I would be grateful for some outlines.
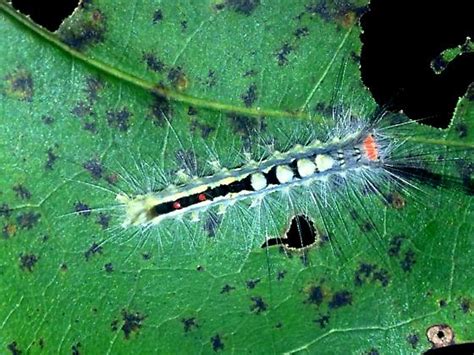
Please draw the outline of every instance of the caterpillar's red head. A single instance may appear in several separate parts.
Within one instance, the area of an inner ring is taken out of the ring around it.
[[[362,145],[364,153],[368,160],[373,161],[378,161],[380,157],[379,154],[379,148],[376,140],[373,134],[368,134],[364,139],[362,143]]]

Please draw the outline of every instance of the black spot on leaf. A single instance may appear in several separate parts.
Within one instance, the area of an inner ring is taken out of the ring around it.
[[[287,65],[289,61],[288,58],[289,54],[295,49],[288,43],[284,43],[281,48],[277,50],[276,54],[276,58],[279,66],[283,66]]]
[[[109,226],[110,221],[111,217],[108,215],[104,213],[99,213],[96,223],[100,225],[103,230],[107,229]]]
[[[216,74],[214,70],[209,70],[205,81],[205,85],[209,87],[212,87],[216,85],[217,81],[217,79]]]
[[[104,270],[108,273],[110,273],[114,271],[113,264],[111,263],[106,263],[104,266]]]
[[[294,35],[296,38],[300,39],[309,35],[309,31],[308,27],[304,26],[305,27],[301,27],[295,30]]]
[[[93,110],[92,106],[84,101],[79,101],[73,108],[71,111],[72,114],[80,118],[83,118],[87,116],[93,115]]]
[[[57,154],[55,153],[53,148],[49,148],[47,151],[47,159],[45,165],[45,169],[50,170],[52,170],[54,165],[58,158],[59,158]]]
[[[319,325],[321,329],[325,328],[328,323],[329,323],[330,317],[329,315],[321,315],[316,319],[314,320],[314,324],[315,323]]]
[[[96,77],[89,77],[88,79],[87,77],[85,92],[87,93],[89,102],[91,103],[97,100],[99,91],[103,89],[104,85],[103,81]]]
[[[277,280],[279,281],[283,279],[284,279],[284,276],[285,278],[287,272],[284,270],[280,271],[277,274]]]
[[[71,349],[72,355],[80,355],[80,352],[79,348],[81,347],[81,343],[77,342],[79,343],[75,343],[77,344],[72,345]]]
[[[413,250],[410,249],[406,251],[403,258],[400,262],[401,267],[403,271],[408,272],[410,272],[411,271],[413,266],[416,262],[415,254]]]
[[[257,88],[255,84],[251,84],[248,88],[246,92],[241,95],[241,98],[243,102],[246,107],[250,107],[253,105],[257,98]]]
[[[157,93],[153,93],[153,102],[151,106],[151,120],[155,126],[163,126],[164,123],[171,120],[171,110],[170,105],[168,99],[164,96]]]
[[[307,301],[306,299],[305,303],[314,304],[318,306],[322,304],[324,298],[324,294],[323,290],[321,286],[311,286],[308,291]]]
[[[219,334],[217,334],[212,337],[211,338],[210,340],[212,348],[215,352],[224,350],[224,343],[223,343]]]
[[[101,178],[104,171],[102,166],[100,162],[96,159],[92,159],[84,163],[83,167],[91,174],[93,178],[97,179]]]
[[[232,290],[236,290],[234,289],[236,288],[230,285],[226,284],[227,285],[224,285],[220,292],[220,294],[230,293]]]
[[[186,89],[188,85],[188,80],[182,68],[178,66],[178,67],[171,68],[168,72],[168,79],[176,89],[182,91]]]
[[[392,257],[398,257],[400,253],[401,247],[403,242],[406,238],[406,237],[402,235],[398,235],[396,236],[395,236],[391,239],[389,244],[388,255]]]
[[[227,7],[236,12],[242,14],[249,16],[260,4],[260,0],[226,0],[225,3]]]
[[[419,339],[418,335],[414,334],[409,334],[406,339],[408,343],[412,346],[413,349],[416,349],[417,345],[419,341]]]
[[[16,341],[14,341],[7,345],[7,349],[11,352],[12,355],[21,355],[22,353],[22,352],[18,347],[18,345]]]
[[[164,64],[162,61],[158,60],[156,56],[152,53],[144,53],[143,56],[143,60],[144,60],[146,64],[148,69],[157,72],[161,73],[164,69]]]
[[[5,217],[9,217],[11,213],[12,210],[10,208],[8,204],[4,203],[3,202],[0,206],[0,216]]]
[[[191,106],[189,106],[188,111],[188,113],[187,114],[191,116],[197,115],[198,111],[195,107]]]
[[[101,10],[89,8],[78,13],[73,24],[63,27],[59,32],[60,39],[69,46],[79,51],[83,51],[88,47],[104,41],[107,25],[107,19],[105,15]]]
[[[29,230],[33,228],[38,222],[41,216],[39,213],[31,212],[26,212],[18,215],[16,219],[17,220],[17,224],[19,225],[21,229],[25,229]]]
[[[42,122],[47,125],[49,125],[53,123],[54,122],[54,118],[52,117],[47,115],[43,115],[41,118]]]
[[[469,312],[471,308],[471,304],[470,300],[466,298],[462,298],[460,304],[460,308],[464,314]]]
[[[20,184],[13,186],[13,188],[12,188],[15,193],[17,198],[19,198],[23,200],[27,200],[31,198],[31,193],[23,184]]]
[[[87,261],[91,259],[90,258],[97,254],[103,255],[103,247],[98,244],[94,242],[84,254],[85,257]]]
[[[132,333],[137,333],[140,329],[142,327],[142,323],[146,316],[141,314],[138,312],[130,312],[126,310],[122,310],[122,318],[123,324],[121,328],[121,329],[124,333],[125,339],[129,339]],[[113,324],[112,327],[113,329]]]
[[[24,271],[32,272],[34,267],[38,261],[39,257],[33,254],[21,254],[20,257],[20,268]]]
[[[107,114],[107,121],[109,126],[111,127],[118,128],[120,131],[125,132],[128,130],[130,124],[129,120],[132,115],[128,110],[128,109],[124,107],[120,110],[114,111],[108,111]]]
[[[188,21],[186,20],[182,20],[180,23],[182,30],[185,31],[187,29],[188,25]]]
[[[18,100],[31,102],[34,94],[34,88],[32,76],[30,72],[22,68],[20,68],[5,76],[6,85],[5,90],[5,94],[8,96]]]
[[[358,270],[356,270],[354,278],[354,282],[356,286],[361,286],[367,281],[375,282],[378,281],[384,287],[388,285],[389,281],[388,271],[380,268],[376,265],[364,263],[361,263]]]
[[[91,212],[91,210],[88,205],[80,201],[79,201],[74,204],[74,211],[79,215],[86,217],[90,216]]]
[[[199,122],[197,119],[193,119],[191,123],[191,128],[192,132],[194,132],[198,131],[198,132],[205,140],[214,130],[215,132],[215,127],[213,127],[208,124]]]
[[[256,134],[257,132],[262,131],[266,129],[266,125],[263,119],[233,114],[229,114],[228,117],[229,118],[232,130],[237,134],[245,138],[249,138]]]
[[[199,326],[195,317],[190,317],[192,318],[184,318],[180,321],[183,323],[184,331],[186,333],[190,331],[194,328],[198,328]]]
[[[145,260],[150,260],[152,256],[153,255],[149,252],[146,252],[142,253],[142,258]]]
[[[365,12],[367,8],[366,6],[357,6],[348,0],[338,0],[334,1],[328,0],[317,0],[305,6],[305,9],[308,14],[312,16],[318,16],[326,21],[336,21],[340,22],[344,25],[347,26],[351,25],[354,21],[354,19],[351,19],[352,15],[356,18],[361,16]]]
[[[350,305],[352,304],[352,294],[348,291],[344,290],[335,293],[332,298],[328,305],[330,309],[335,309],[339,308],[343,306]]]
[[[251,279],[246,281],[246,285],[248,289],[254,289],[256,286],[261,280],[258,278],[256,279],[251,280],[253,279]]]
[[[163,19],[163,14],[161,9],[156,9],[153,15],[153,24],[156,24],[162,21]]]
[[[97,132],[97,126],[95,122],[84,122],[83,127],[83,129],[93,134],[96,134]]]
[[[268,308],[267,304],[263,301],[262,297],[256,296],[255,297],[251,297],[251,299],[253,303],[250,307],[250,310],[256,314],[259,314],[263,312]]]
[[[379,351],[375,348],[372,348],[364,354],[368,355],[379,355]]]

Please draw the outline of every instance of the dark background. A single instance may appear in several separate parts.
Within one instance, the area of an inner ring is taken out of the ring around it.
[[[463,44],[468,35],[474,40],[474,19],[469,7],[470,1],[462,0],[451,0],[447,2],[441,2],[421,0],[371,0],[370,11],[363,16],[361,21],[364,32],[362,36],[363,47],[361,59],[362,78],[379,104],[393,111],[403,109],[409,117],[437,127],[447,127],[458,99],[466,92],[468,85],[474,81],[474,53],[462,55],[449,64],[441,75],[435,75],[430,66],[430,62],[445,49]],[[25,13],[30,15],[33,20],[52,31],[56,30],[63,19],[71,14],[79,0],[12,0],[13,6]],[[347,0],[334,0],[343,3]]]

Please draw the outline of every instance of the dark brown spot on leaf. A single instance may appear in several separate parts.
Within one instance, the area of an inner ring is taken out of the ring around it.
[[[79,342],[71,346],[72,355],[80,355],[80,351],[79,349],[81,346],[81,342],[80,344]]]
[[[415,254],[413,250],[410,249],[406,251],[403,258],[400,262],[401,267],[403,271],[408,272],[410,272],[411,271],[413,266],[416,262]]]
[[[111,263],[106,263],[104,266],[104,270],[108,273],[110,273],[114,271],[113,264]]]
[[[323,290],[321,286],[311,286],[308,290],[308,294],[307,299],[304,303],[314,304],[318,306],[322,304],[324,298],[324,294]]]
[[[12,210],[10,208],[8,204],[4,203],[3,202],[0,206],[0,216],[5,217],[9,217],[11,213]]]
[[[111,217],[108,215],[104,213],[99,213],[96,223],[100,225],[103,230],[107,229],[109,226],[110,221]]]
[[[402,195],[401,194],[397,192],[392,192],[394,193],[389,193],[386,198],[387,203],[393,208],[398,209],[405,207],[406,202]]]
[[[104,85],[103,81],[96,77],[89,77],[88,79],[87,77],[85,92],[87,93],[89,102],[93,102],[97,100],[99,91],[103,89]]]
[[[80,118],[85,118],[83,117],[89,116],[93,114],[93,110],[92,106],[87,103],[83,101],[79,101],[73,108],[71,111],[71,113]]]
[[[164,96],[157,93],[153,93],[153,102],[151,106],[151,120],[155,126],[163,126],[165,122],[171,120],[171,108],[168,99]]]
[[[400,253],[401,247],[403,242],[406,238],[405,236],[401,235],[397,235],[391,239],[389,244],[388,255],[392,257],[398,257]]]
[[[308,27],[304,26],[305,27],[301,27],[295,30],[294,35],[296,38],[300,39],[309,35],[309,31]]]
[[[469,312],[471,307],[471,303],[469,299],[465,298],[462,298],[460,303],[460,307],[463,313],[467,313]]]
[[[49,125],[53,123],[54,122],[54,118],[50,116],[45,115],[41,117],[42,122],[47,125]]]
[[[15,224],[12,223],[8,223],[4,225],[2,229],[2,238],[4,239],[8,239],[12,237],[16,234],[17,230],[17,228]]]
[[[143,315],[138,312],[130,312],[126,310],[122,310],[122,316],[123,324],[121,328],[121,329],[124,333],[125,339],[129,339],[132,332],[135,333],[139,331],[142,326],[142,322],[147,316]]]

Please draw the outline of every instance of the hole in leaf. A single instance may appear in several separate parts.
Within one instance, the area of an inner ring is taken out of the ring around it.
[[[59,1],[55,0],[12,0],[12,6],[17,10],[26,15],[29,15],[34,22],[44,27],[50,31],[56,31],[59,27],[63,20],[72,14],[74,10],[79,4],[79,0],[63,0]]]
[[[273,238],[267,240],[262,246],[262,248],[275,245],[282,245],[287,248],[292,249],[300,249],[309,247],[313,245],[319,237],[319,233],[315,227],[313,222],[307,216],[303,215],[297,215],[292,218],[289,228],[283,237]]]
[[[444,50],[464,44],[467,36],[473,38],[472,11],[468,10],[469,2],[458,1],[445,3],[441,6],[424,6],[414,7],[411,1],[405,0],[392,1],[382,0],[371,0],[370,11],[363,15],[361,22],[364,32],[361,36],[363,44],[361,56],[361,69],[363,81],[369,88],[378,104],[392,111],[402,110],[412,119],[422,119],[424,123],[437,127],[444,128],[448,126],[459,97],[463,96],[470,83],[474,81],[474,53],[466,53],[456,57],[440,74],[436,74],[430,65]],[[449,24],[448,32],[442,24]]]

